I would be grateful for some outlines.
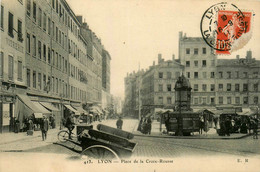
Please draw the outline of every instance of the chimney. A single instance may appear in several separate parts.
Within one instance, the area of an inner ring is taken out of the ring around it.
[[[181,30],[179,33],[179,39],[182,39],[183,32]]]
[[[89,29],[89,27],[87,23],[85,22],[84,21],[83,26],[84,28]]]
[[[236,59],[239,60],[240,56],[238,55],[236,55]]]
[[[158,64],[161,63],[162,59],[162,54],[159,53],[158,56]]]
[[[186,33],[184,33],[184,38],[186,38]]]
[[[153,66],[155,66],[155,61],[153,61]]]
[[[173,54],[172,57],[172,61],[175,61],[175,54]]]
[[[252,59],[252,51],[250,50],[248,51],[247,52],[246,59]]]

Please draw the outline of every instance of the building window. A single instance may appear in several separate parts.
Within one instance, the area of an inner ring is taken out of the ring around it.
[[[163,85],[161,84],[159,84],[159,88],[158,91],[163,91]]]
[[[51,51],[49,47],[48,48],[48,63],[51,64]]]
[[[18,20],[18,32],[17,30],[18,34],[18,38],[17,36],[18,41],[22,42],[23,40],[22,35],[23,37],[22,32],[22,21]]]
[[[53,20],[52,23],[52,37],[55,37],[55,25]]]
[[[163,72],[159,72],[159,78],[163,78]]]
[[[194,104],[198,104],[198,98],[194,98]]]
[[[56,40],[58,43],[58,27],[56,27]]]
[[[198,67],[198,61],[196,59],[194,62],[194,66],[197,67]]]
[[[23,71],[22,70],[23,66],[22,65],[22,61],[19,61],[18,59],[18,78],[17,79],[21,81],[22,81],[22,75]]]
[[[167,104],[172,104],[172,98],[171,97],[167,97]]]
[[[235,104],[240,104],[240,97],[235,97]]]
[[[0,52],[0,77],[4,76],[3,75],[4,61],[4,53],[2,52]]]
[[[190,78],[190,72],[185,73],[187,74],[187,78]]]
[[[229,82],[227,85],[227,91],[231,91],[231,84]]]
[[[31,34],[27,33],[26,41],[26,45],[27,53],[31,54],[30,53],[30,35]]]
[[[43,18],[43,30],[46,31],[47,23],[47,18],[46,13],[44,13]]]
[[[158,100],[159,100],[159,104],[163,104],[163,97],[159,97]]]
[[[42,53],[41,41],[38,41],[38,56],[40,60],[41,58],[41,51]]]
[[[204,46],[202,49],[203,54],[206,54],[206,48]]]
[[[206,97],[202,97],[202,104],[205,105],[206,103]]]
[[[198,78],[198,72],[194,72],[194,78]]]
[[[238,92],[240,91],[240,85],[239,84],[235,84],[235,91]]]
[[[243,72],[243,77],[246,78],[248,77],[248,73],[247,72]]]
[[[244,93],[246,91],[248,91],[248,84],[243,84],[243,89]]]
[[[238,78],[239,78],[239,71],[236,71],[235,73],[235,77]]]
[[[43,60],[46,61],[46,46],[47,45],[43,44]]]
[[[167,79],[171,79],[172,75],[171,77],[172,73],[171,72],[167,72]]]
[[[211,72],[211,78],[215,78],[215,73],[213,72]]]
[[[1,4],[1,12],[0,21],[1,19],[0,24],[0,28],[3,29],[4,29],[4,8]]]
[[[219,72],[219,78],[223,78],[223,72]]]
[[[223,104],[223,97],[219,97],[219,104]]]
[[[36,88],[36,71],[33,71],[33,88]]]
[[[206,84],[202,84],[202,89],[203,91],[207,91],[207,85]]]
[[[8,58],[8,63],[9,61],[8,66],[8,78],[11,80],[13,80],[13,74],[14,70],[13,72],[14,69],[13,64],[14,66],[13,58],[14,57],[9,55]]]
[[[248,104],[248,97],[243,97],[243,104]]]
[[[231,72],[229,70],[227,73],[227,78],[230,79],[231,77]]]
[[[254,72],[253,73],[253,78],[258,78],[258,72],[256,71]]]
[[[256,97],[258,96],[254,97],[254,104],[256,104],[257,106],[258,102],[258,97]]]
[[[42,26],[42,12],[41,8],[39,8],[38,17],[38,24],[41,28]]]
[[[37,10],[36,4],[37,3],[33,2],[33,18],[36,23],[36,8]]]
[[[30,87],[30,75],[31,77],[30,73],[30,69],[27,69],[27,86]]]
[[[186,67],[190,67],[190,61],[186,61]]]
[[[194,54],[196,54],[197,56],[198,52],[198,48],[194,48]]]
[[[207,63],[206,65],[206,60],[202,60],[202,67],[206,67]]]
[[[211,60],[211,66],[215,66],[215,60]]]
[[[232,104],[231,99],[231,97],[227,97],[227,104]]]
[[[211,84],[210,92],[211,91],[215,91],[215,84]]]
[[[207,72],[203,72],[203,78],[207,78]]]
[[[8,32],[9,36],[14,37],[13,32],[13,14],[9,12],[8,19]]]
[[[47,89],[46,76],[47,75],[43,74],[43,88],[45,92]]]
[[[211,103],[210,101],[211,104],[215,104],[215,99],[216,98],[212,97],[210,99]]]
[[[190,48],[186,48],[186,54],[190,54]]]
[[[258,92],[258,83],[255,83],[253,86],[253,90],[256,92]]]
[[[35,58],[36,56],[36,38],[33,34],[32,39],[33,37],[32,42],[32,52],[33,50],[32,54]]]
[[[171,91],[171,84],[167,84],[167,91]]]
[[[38,87],[41,91],[42,86],[42,82],[41,73],[38,73]]]
[[[51,21],[49,17],[48,19],[48,33],[50,36],[51,32]]]
[[[223,84],[219,84],[219,91],[223,91]]]
[[[198,91],[198,84],[194,84],[194,91]]]
[[[31,0],[27,0],[27,15],[30,16],[31,8]]]
[[[59,5],[58,7],[58,0],[56,0],[56,13],[60,12],[58,10]]]

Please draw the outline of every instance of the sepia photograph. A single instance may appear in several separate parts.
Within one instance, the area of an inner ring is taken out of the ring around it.
[[[260,168],[260,143],[258,133],[260,126],[260,2],[256,0],[224,1],[188,0],[0,0],[1,7],[0,12],[0,172],[65,172],[69,171],[116,172],[258,172]]]

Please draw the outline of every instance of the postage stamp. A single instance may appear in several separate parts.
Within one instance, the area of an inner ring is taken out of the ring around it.
[[[252,36],[252,31],[251,26],[252,24],[253,12],[249,11],[240,10],[236,5],[225,2],[221,2],[212,6],[206,10],[202,17],[200,25],[201,33],[203,38],[207,44],[215,50],[215,54],[230,54],[235,51],[240,49],[247,44]]]

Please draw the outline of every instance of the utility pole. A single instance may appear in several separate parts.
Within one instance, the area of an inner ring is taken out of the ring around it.
[[[140,87],[141,83],[140,70],[140,62],[139,62],[138,77],[138,101],[139,107],[138,111],[139,109],[138,114],[138,119],[141,120],[141,100],[140,93],[141,85]]]

